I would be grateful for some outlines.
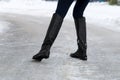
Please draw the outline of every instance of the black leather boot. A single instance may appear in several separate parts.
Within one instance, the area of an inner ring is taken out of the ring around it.
[[[49,58],[50,50],[51,47],[53,43],[57,36],[62,24],[63,20],[63,18],[57,14],[55,13],[54,13],[50,23],[49,27],[47,31],[47,34],[46,35],[43,43],[41,49],[38,54],[34,55],[33,58],[34,59],[40,61],[44,58],[45,59]]]
[[[86,24],[85,17],[82,18],[74,19],[76,28],[77,38],[78,50],[74,53],[70,54],[71,57],[76,58],[83,60],[87,60],[87,57],[86,52],[87,48],[86,35]]]

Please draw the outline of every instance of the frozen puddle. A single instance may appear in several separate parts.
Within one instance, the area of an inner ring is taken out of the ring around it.
[[[8,27],[12,24],[9,22],[0,20],[0,34],[3,33],[4,33],[10,28]]]

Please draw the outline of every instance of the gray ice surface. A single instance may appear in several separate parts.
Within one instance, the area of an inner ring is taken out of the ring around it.
[[[32,61],[32,56],[36,54],[40,49],[43,40],[47,30],[50,21],[50,17],[46,17],[30,16],[26,15],[8,14],[0,14],[0,19],[3,20],[10,22],[12,24],[9,26],[9,30],[6,33],[0,34],[0,80],[120,80],[120,33],[101,27],[98,27],[101,25],[87,23],[87,34],[88,44],[88,53],[87,51],[88,57],[88,61],[83,61],[76,59],[70,58],[69,55],[70,53],[75,51],[77,49],[76,40],[76,34],[74,24],[72,19],[70,20],[65,19],[59,34],[54,44],[51,49],[51,54],[49,59],[43,60],[41,61],[43,62],[37,62],[33,60]]]

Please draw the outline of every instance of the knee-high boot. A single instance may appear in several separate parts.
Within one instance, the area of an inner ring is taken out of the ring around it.
[[[69,55],[72,56],[70,57],[77,58],[83,60],[87,60],[87,54],[86,56],[87,48],[86,35],[86,24],[85,17],[82,18],[74,19],[75,23],[76,30],[77,36],[77,40],[78,48],[76,52]]]
[[[50,50],[51,47],[53,43],[57,36],[62,24],[63,20],[63,18],[59,15],[56,13],[54,13],[52,18],[48,29],[44,40],[40,51],[35,55],[34,54],[33,59],[41,61],[43,58],[45,59],[49,58]]]

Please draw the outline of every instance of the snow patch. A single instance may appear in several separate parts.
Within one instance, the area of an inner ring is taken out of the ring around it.
[[[10,23],[5,21],[1,21],[0,19],[0,33],[4,33],[5,32],[9,29]]]

